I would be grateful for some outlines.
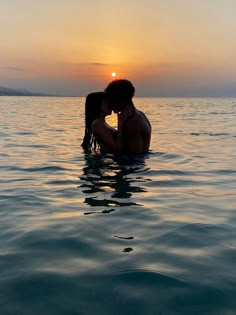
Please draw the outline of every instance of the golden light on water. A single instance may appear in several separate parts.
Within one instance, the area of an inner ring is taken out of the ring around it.
[[[110,114],[112,115],[106,116],[106,122],[111,126],[114,128],[117,128],[117,123],[118,125],[117,119],[117,115],[114,113]]]

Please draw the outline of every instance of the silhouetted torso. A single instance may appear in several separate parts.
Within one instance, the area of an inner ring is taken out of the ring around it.
[[[151,125],[144,113],[136,109],[135,110],[131,116],[127,118],[124,124],[122,133],[123,145],[123,152],[129,154],[140,154],[148,152],[150,146],[151,136]]]

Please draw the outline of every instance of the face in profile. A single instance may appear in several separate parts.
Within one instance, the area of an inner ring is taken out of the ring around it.
[[[105,102],[108,108],[115,113],[121,112],[120,111],[120,109],[119,102],[115,101],[116,100],[106,99]]]
[[[119,106],[115,103],[114,103],[112,107],[112,110],[115,111],[113,112],[117,114],[120,110]]]
[[[101,108],[101,112],[107,116],[107,115],[111,115],[112,111],[105,100],[102,100]]]

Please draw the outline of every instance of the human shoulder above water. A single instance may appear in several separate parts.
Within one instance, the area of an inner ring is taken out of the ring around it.
[[[151,125],[146,115],[136,108],[133,102],[133,97],[135,92],[135,88],[130,81],[123,79],[120,80],[115,80],[108,84],[104,92],[98,92],[89,94],[86,99],[85,106],[85,135],[82,145],[84,149],[96,149],[96,144],[98,144],[102,153],[127,154],[141,154],[149,151],[151,136]],[[108,114],[109,116],[113,110],[117,114],[118,126],[117,130],[116,130],[107,124],[105,119]]]
[[[135,89],[132,83],[124,78],[119,80],[115,80],[108,84],[105,90],[105,102],[107,103],[108,107],[116,113],[118,117],[118,136],[120,139],[120,149],[121,153],[130,154],[140,154],[148,152],[150,146],[151,138],[151,125],[148,119],[145,114],[136,108],[133,101],[133,97],[135,93]]]

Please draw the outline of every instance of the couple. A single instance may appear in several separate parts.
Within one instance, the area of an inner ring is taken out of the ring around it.
[[[134,95],[135,89],[131,82],[124,79],[112,81],[106,88],[104,92],[98,92],[89,94],[86,99],[85,108],[85,133],[82,146],[85,150],[96,150],[98,144],[99,145],[101,153],[126,154],[142,154],[148,152],[151,138],[151,125],[145,114],[135,108],[132,99]],[[105,120],[107,115],[111,115],[113,110],[118,116],[118,126],[117,130],[108,125]]]

